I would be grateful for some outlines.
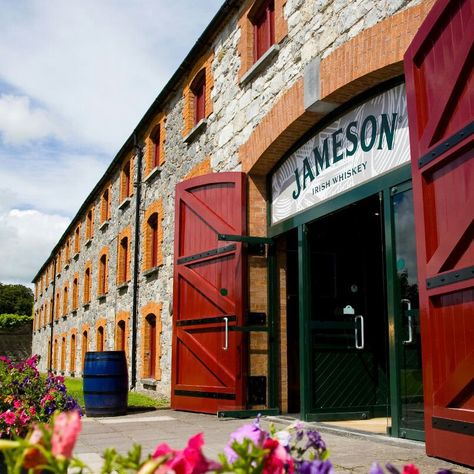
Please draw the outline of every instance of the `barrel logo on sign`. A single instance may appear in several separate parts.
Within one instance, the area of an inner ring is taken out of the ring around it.
[[[113,416],[124,415],[127,413],[128,391],[128,374],[125,351],[106,351],[104,352],[87,352],[85,357],[83,377],[83,386],[86,416]]]

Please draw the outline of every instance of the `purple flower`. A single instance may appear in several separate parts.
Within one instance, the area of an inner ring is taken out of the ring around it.
[[[369,474],[384,474],[384,472],[380,465],[376,462],[373,462],[369,471]]]
[[[453,472],[449,469],[440,469],[442,470],[438,470],[437,474],[453,474]]]
[[[263,443],[268,435],[265,431],[261,430],[259,424],[259,418],[258,420],[252,424],[247,424],[242,426],[230,435],[230,439],[228,443],[224,449],[224,453],[229,463],[232,464],[238,457],[234,450],[232,448],[232,444],[235,442],[242,443],[244,439],[248,439],[252,441],[257,447],[263,447]]]
[[[387,470],[392,474],[400,474],[399,470],[394,466],[390,463],[387,463],[386,466]]]
[[[307,442],[306,449],[309,449],[311,447],[315,449],[316,451],[320,450],[325,451],[326,449],[326,445],[321,436],[319,432],[311,430],[307,432],[308,441]]]
[[[297,472],[301,474],[334,474],[333,466],[329,460],[325,461],[315,460],[313,461],[303,461],[297,462]]]

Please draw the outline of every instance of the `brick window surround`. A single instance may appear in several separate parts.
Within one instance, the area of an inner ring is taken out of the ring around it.
[[[99,297],[108,293],[109,263],[109,247],[103,247],[99,255],[98,266],[98,278],[97,293]]]
[[[66,362],[67,342],[67,336],[64,332],[61,336],[61,358],[60,369],[63,374],[66,370]]]
[[[85,324],[83,324],[81,332],[82,337],[81,338],[81,360],[82,372],[84,369],[84,364],[86,352],[89,350],[89,337],[90,329],[89,325]]]
[[[88,211],[86,215],[86,232],[85,230],[86,236],[86,241],[92,239],[92,238],[94,234],[94,211],[95,211],[94,207],[91,207]]]
[[[130,271],[131,263],[131,226],[129,226],[124,229],[120,233],[117,240],[118,249],[117,254],[117,284],[121,284],[125,283],[129,281],[131,277],[131,269]]]
[[[77,328],[73,328],[72,330],[71,328],[70,343],[70,354],[69,367],[69,371],[74,374],[76,367],[76,354],[77,346],[76,348],[77,338]]]
[[[211,95],[214,84],[211,67],[214,56],[210,51],[205,56],[201,57],[195,64],[184,85],[183,92],[184,105],[183,110],[184,125],[182,133],[183,137],[187,136],[199,121],[202,118],[207,118],[213,112]],[[197,110],[196,95],[198,89],[203,93],[204,97],[200,104],[200,114],[203,116],[198,120]],[[204,83],[204,88],[198,88],[200,78]]]
[[[76,311],[78,309],[79,301],[79,275],[77,271],[74,275],[72,289],[72,311]]]
[[[111,215],[111,200],[112,192],[111,194],[112,189],[110,183],[102,193],[100,203],[100,222],[101,224],[109,220]]]
[[[92,276],[92,264],[89,260],[85,265],[84,274],[84,280],[83,299],[83,303],[86,304],[90,303],[91,298]]]
[[[157,200],[150,205],[145,211],[144,220],[142,227],[142,235],[144,235],[142,253],[143,257],[142,270],[145,271],[157,267],[163,263],[162,245],[163,239],[163,229],[162,225],[163,215],[163,207],[162,200]]]
[[[241,30],[241,34],[237,49],[240,57],[241,63],[238,75],[239,80],[246,73],[266,50],[273,44],[279,44],[286,36],[288,32],[288,27],[286,19],[284,17],[284,7],[287,0],[277,0],[269,1],[255,0],[247,2],[242,12],[238,22]],[[273,28],[270,27],[273,22]]]
[[[55,319],[58,320],[59,320],[60,314],[60,294],[59,289],[56,293],[55,310]]]
[[[81,226],[82,225],[78,224],[75,230],[74,237],[74,253],[76,254],[80,252],[80,232]]]
[[[142,308],[140,312],[141,316],[141,378],[148,379],[161,380],[161,340],[162,326],[161,315],[162,305],[158,303],[150,302]]]
[[[57,335],[54,339],[53,346],[53,362],[52,360],[53,366],[53,370],[57,370],[58,368],[58,346],[59,342],[58,339],[59,339]]]
[[[62,315],[65,316],[67,315],[69,307],[69,285],[67,282],[64,284],[63,291],[63,298]]]
[[[70,261],[71,256],[70,253],[71,240],[69,236],[66,241],[65,250],[65,264],[68,264]]]
[[[114,341],[115,350],[124,350],[128,358],[128,350],[129,328],[129,321],[130,313],[126,311],[120,311],[116,313],[115,320],[115,343]]]
[[[96,350],[99,351],[105,351],[106,349],[106,332],[107,322],[105,318],[101,318],[97,320],[96,325]]]
[[[132,196],[133,192],[133,180],[134,174],[133,159],[129,157],[124,163],[121,168],[120,173],[120,204],[127,198]]]
[[[151,171],[165,162],[165,152],[164,148],[165,144],[166,129],[165,128],[166,118],[163,114],[159,114],[157,118],[153,122],[146,134],[145,145],[145,177],[150,174]]]

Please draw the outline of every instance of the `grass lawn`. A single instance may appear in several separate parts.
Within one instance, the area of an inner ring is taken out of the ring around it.
[[[144,409],[166,407],[170,405],[166,398],[156,399],[137,392],[129,392],[128,399],[128,407],[135,409]],[[65,378],[65,383],[68,393],[76,399],[82,408],[84,408],[84,402],[82,378]]]

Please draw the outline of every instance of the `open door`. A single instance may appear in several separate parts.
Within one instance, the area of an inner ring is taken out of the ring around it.
[[[242,325],[246,294],[244,282],[245,269],[241,242],[227,242],[218,240],[218,234],[246,235],[246,188],[245,173],[229,173],[210,174],[179,183],[176,187],[173,320],[171,407],[175,409],[212,413],[243,405],[243,378],[242,374],[244,354],[242,333],[233,329]]]
[[[405,65],[417,242],[425,414],[426,451],[429,455],[441,457],[472,466],[474,462],[474,235],[474,139],[473,134],[474,90],[473,71],[474,5],[472,0],[439,0],[435,4],[414,39],[405,56]]]

